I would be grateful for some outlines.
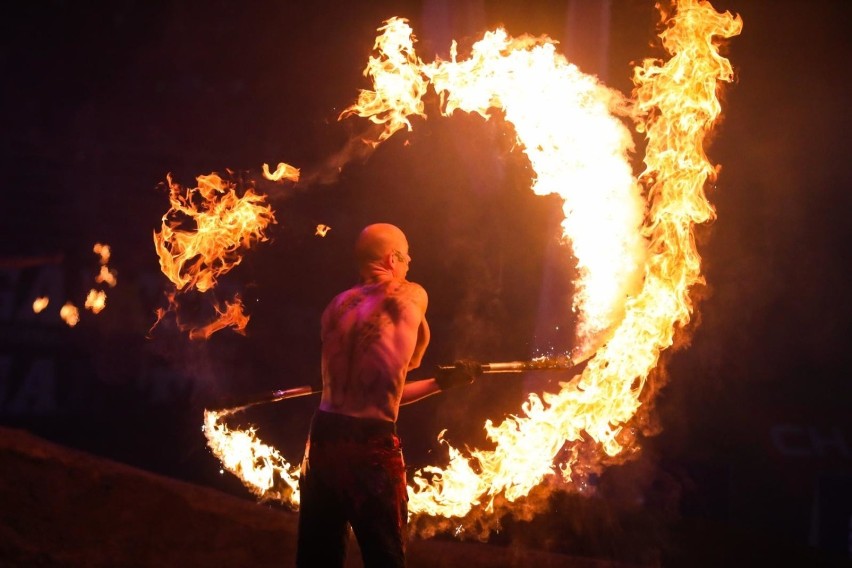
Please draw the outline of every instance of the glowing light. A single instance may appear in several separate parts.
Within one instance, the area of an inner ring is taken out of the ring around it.
[[[96,283],[102,283],[106,284],[110,287],[115,287],[117,283],[117,271],[110,269],[106,266],[102,265],[99,270],[99,274],[95,278]]]
[[[89,292],[85,301],[84,307],[96,314],[103,310],[106,304],[106,295],[104,291],[92,289]]]
[[[66,302],[60,309],[60,316],[65,323],[70,327],[76,326],[79,322],[79,309],[70,302]]]
[[[111,250],[109,245],[100,243],[96,243],[93,248],[93,252],[100,257],[100,262],[103,266],[108,263],[111,255]]]
[[[39,297],[34,300],[32,307],[34,313],[39,313],[43,311],[47,307],[49,303],[49,298],[45,296]]]
[[[325,237],[327,234],[331,229],[332,228],[327,225],[321,224],[318,224],[316,228],[315,236],[316,235],[321,237]]]

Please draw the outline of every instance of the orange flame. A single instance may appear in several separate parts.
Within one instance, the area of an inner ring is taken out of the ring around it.
[[[104,309],[106,302],[106,295],[104,291],[92,289],[89,292],[85,301],[84,307],[96,314],[97,314]]]
[[[43,311],[47,307],[49,303],[49,298],[45,296],[39,297],[34,300],[32,308],[35,313],[39,313]]]
[[[103,266],[108,263],[110,258],[111,252],[109,245],[100,243],[96,243],[93,248],[94,253],[100,256],[100,262]]]
[[[340,119],[353,115],[365,117],[375,124],[384,125],[384,129],[376,141],[365,141],[373,145],[377,145],[402,128],[413,129],[407,117],[413,114],[425,116],[422,98],[426,91],[428,84],[423,75],[423,63],[414,53],[414,39],[404,19],[392,18],[379,31],[383,32],[376,40],[374,47],[379,55],[370,57],[368,65],[364,72],[365,76],[371,77],[375,90],[361,90],[356,103],[347,108],[339,115]]]
[[[70,327],[76,326],[79,321],[79,312],[78,308],[69,301],[62,306],[60,310],[60,316],[65,323]]]
[[[298,181],[300,176],[300,170],[288,164],[282,162],[278,164],[277,168],[274,172],[270,172],[268,164],[264,163],[262,166],[262,173],[263,177],[271,181],[281,182],[289,180],[290,181]]]
[[[96,283],[102,283],[106,284],[111,287],[115,287],[117,283],[117,271],[109,269],[105,264],[100,267],[99,273],[95,279]]]
[[[714,214],[702,188],[717,172],[704,155],[703,142],[721,112],[716,93],[719,82],[732,80],[731,64],[719,54],[720,39],[739,35],[743,23],[738,16],[717,13],[706,0],[680,0],[660,37],[671,58],[667,61],[646,60],[634,73],[634,101],[628,101],[565,61],[548,40],[512,39],[502,30],[491,31],[473,47],[470,59],[458,61],[454,43],[451,61],[424,65],[415,55],[410,30],[403,19],[389,19],[375,45],[379,56],[372,57],[365,73],[374,79],[375,91],[362,91],[356,103],[340,115],[358,114],[386,127],[381,140],[410,125],[406,117],[424,112],[420,100],[430,80],[440,94],[447,114],[457,109],[489,116],[490,108],[502,109],[537,174],[532,189],[538,194],[558,193],[565,201],[564,238],[570,240],[580,267],[579,298],[573,302],[583,317],[579,330],[585,352],[595,352],[582,373],[553,393],[530,394],[519,414],[496,424],[489,420],[484,427],[494,449],[461,451],[447,444],[449,461],[446,467],[429,466],[415,473],[408,508],[414,514],[452,519],[460,527],[477,525],[486,533],[490,527],[484,515],[524,497],[545,481],[577,489],[582,470],[597,469],[633,447],[635,434],[627,427],[642,405],[640,398],[662,350],[671,347],[675,332],[689,321],[693,308],[689,290],[703,280],[692,231],[695,225],[710,220]],[[647,139],[644,173],[635,181],[626,156],[631,149],[629,131],[612,113],[627,115],[629,109]],[[640,183],[648,190],[647,212],[641,199]],[[294,491],[287,502],[298,504],[298,493]],[[250,487],[249,473],[237,473]],[[211,427],[220,416],[206,416]]]
[[[194,340],[201,339],[207,339],[214,333],[219,330],[229,327],[233,327],[236,332],[243,334],[246,326],[250,318],[243,313],[243,306],[239,296],[236,296],[234,302],[224,302],[224,308],[217,305],[214,308],[218,315],[217,319],[210,323],[200,328],[190,328],[189,338]]]
[[[327,225],[323,224],[318,224],[316,228],[315,236],[325,237],[327,234],[331,229],[332,228]]]
[[[275,220],[274,214],[264,197],[248,188],[240,198],[234,184],[214,173],[197,177],[198,187],[185,189],[168,177],[171,207],[163,217],[160,232],[154,232],[154,242],[162,271],[174,285],[178,294],[194,289],[204,293],[213,288],[220,277],[242,262],[242,251],[255,243],[268,240],[265,231]],[[190,338],[207,338],[214,332],[227,327],[233,327],[241,333],[249,319],[243,314],[241,300],[237,296],[232,303],[226,302],[224,308],[215,306],[218,316],[215,321],[198,329],[190,329]],[[160,310],[156,325],[168,311],[178,309],[174,293],[170,298],[169,310]]]
[[[206,410],[203,429],[210,449],[221,461],[223,468],[240,478],[253,493],[264,500],[272,499],[291,504],[296,509],[299,503],[298,481],[299,467],[289,464],[276,449],[260,442],[256,437],[254,428],[246,431],[230,429],[220,420],[235,411],[212,411]]]

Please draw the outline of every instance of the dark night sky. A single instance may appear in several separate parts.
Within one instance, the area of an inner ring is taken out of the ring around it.
[[[460,355],[500,359],[526,358],[532,347],[546,246],[558,225],[554,200],[535,198],[525,189],[529,166],[508,144],[499,125],[464,116],[418,122],[413,133],[396,135],[364,163],[351,163],[336,183],[285,197],[269,189],[279,222],[270,236],[223,285],[246,294],[253,312],[246,338],[223,332],[201,347],[165,330],[145,340],[162,284],[150,236],[169,204],[159,185],[170,171],[184,184],[197,175],[231,168],[256,177],[263,162],[311,167],[339,148],[361,124],[355,119],[338,124],[336,116],[366,84],[361,74],[380,22],[394,14],[410,18],[424,60],[446,47],[424,22],[434,2],[140,2],[57,2],[22,2],[4,17],[2,115],[3,204],[0,210],[0,260],[62,254],[68,296],[86,292],[77,274],[95,265],[90,246],[97,241],[111,243],[120,283],[100,320],[85,319],[77,329],[44,332],[49,326],[4,315],[3,352],[14,358],[47,350],[72,362],[58,399],[75,401],[55,417],[3,416],[3,422],[27,426],[60,439],[68,423],[86,422],[67,442],[169,473],[203,478],[188,464],[204,458],[197,430],[203,397],[300,384],[318,372],[318,314],[330,296],[354,281],[348,251],[361,226],[380,218],[402,225],[409,235],[415,261],[410,276],[428,288],[435,339],[428,358],[430,365]],[[775,479],[756,500],[783,501],[787,487],[806,485],[825,473],[851,475],[852,454],[811,452],[797,460],[772,446],[773,427],[792,426],[798,432],[837,432],[852,451],[852,389],[849,372],[850,305],[847,274],[850,233],[849,103],[850,3],[843,1],[717,1],[713,6],[741,14],[745,28],[727,49],[738,79],[726,89],[722,120],[707,151],[722,173],[709,194],[719,218],[698,234],[708,284],[691,345],[672,356],[669,382],[657,400],[662,435],[648,442],[648,461],[712,464],[739,478],[747,493],[751,477]],[[652,1],[614,0],[608,67],[595,66],[595,55],[575,46],[576,60],[617,88],[629,92],[631,62],[660,53],[653,45],[656,16]],[[446,33],[477,34],[502,22],[513,36],[526,32],[565,40],[567,2],[461,2]],[[505,386],[495,398],[477,384],[460,404],[429,401],[400,419],[414,459],[428,460],[434,434],[413,434],[424,417],[475,438],[483,417],[517,409],[517,391]],[[142,390],[179,399],[178,410],[138,406],[130,414],[152,415],[180,428],[180,447],[158,459],[139,456],[158,443],[118,427],[95,441],[97,427],[114,420],[135,397],[126,387],[140,364],[151,366]],[[264,408],[252,419],[277,425],[272,440],[297,452],[309,406],[294,403],[291,415]],[[790,532],[799,531],[807,499],[791,490]],[[760,519],[733,499],[728,514]],[[15,337],[22,324],[38,331],[32,341]],[[317,222],[333,227],[325,240],[312,236]],[[154,386],[156,373],[184,383]],[[28,289],[15,288],[15,302],[23,302]]]

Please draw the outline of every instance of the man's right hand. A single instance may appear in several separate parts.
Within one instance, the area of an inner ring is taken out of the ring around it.
[[[473,383],[476,378],[482,375],[483,371],[480,363],[469,360],[459,360],[449,367],[439,367],[436,373],[435,380],[442,391],[448,390],[448,389]]]

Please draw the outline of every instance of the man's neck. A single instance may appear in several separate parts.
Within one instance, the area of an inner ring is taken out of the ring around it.
[[[382,272],[378,271],[367,274],[363,277],[362,282],[365,285],[370,285],[390,283],[395,280],[394,275],[388,272]]]

